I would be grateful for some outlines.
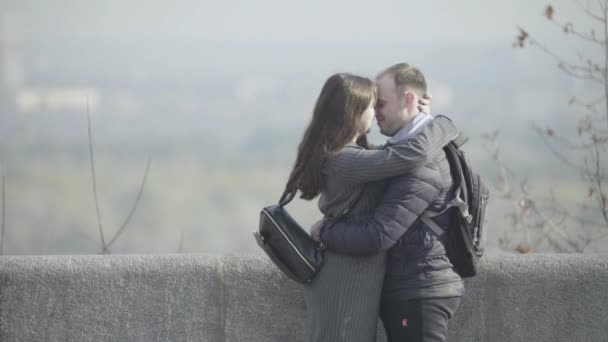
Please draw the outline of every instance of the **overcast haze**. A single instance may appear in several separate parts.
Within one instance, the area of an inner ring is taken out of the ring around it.
[[[579,53],[598,58],[602,51],[563,34],[542,16],[547,1],[280,1],[276,0],[240,1],[24,1],[0,0],[0,50],[2,111],[0,115],[0,160],[7,175],[6,254],[95,253],[100,247],[89,173],[86,122],[86,97],[90,101],[97,155],[101,207],[108,236],[121,224],[136,194],[148,155],[153,161],[144,196],[125,234],[117,240],[113,253],[174,252],[181,246],[184,252],[259,253],[249,232],[256,228],[259,209],[277,199],[295,157],[295,151],[323,81],[332,73],[347,71],[371,77],[383,68],[397,62],[408,62],[420,67],[429,81],[434,113],[448,113],[471,139],[467,151],[486,179],[495,179],[498,170],[481,146],[480,134],[501,128],[500,142],[505,159],[531,181],[541,194],[552,184],[574,201],[585,195],[577,173],[566,169],[548,153],[528,126],[533,121],[568,130],[576,120],[577,111],[567,104],[573,94],[595,98],[601,89],[591,83],[573,80],[557,71],[556,63],[538,50],[512,48],[519,25],[566,57],[575,58]],[[559,21],[571,21],[584,32],[595,26],[574,1],[552,1]],[[294,205],[294,211],[305,226],[320,218],[315,202]],[[502,205],[496,201],[491,246],[508,226]],[[377,143],[384,141],[374,124],[372,138]]]
[[[239,41],[244,40],[281,41],[285,40],[340,41],[428,41],[438,45],[466,41],[479,43],[485,41],[501,41],[511,39],[515,24],[524,25],[534,32],[542,33],[550,29],[539,18],[548,2],[539,0],[494,1],[490,0],[434,1],[323,1],[319,0],[299,1],[266,0],[250,1],[149,1],[137,0],[119,1],[115,0],[97,1],[16,1],[4,0],[4,10],[14,10],[23,18],[27,34],[41,38],[60,37],[156,39],[173,39],[192,38],[216,41],[232,40]],[[551,3],[557,8],[561,17],[566,13],[568,19],[577,22],[587,19],[577,7],[574,1],[557,1]]]

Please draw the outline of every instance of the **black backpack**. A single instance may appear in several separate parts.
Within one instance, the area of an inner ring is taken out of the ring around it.
[[[471,277],[477,274],[477,262],[483,254],[485,245],[485,234],[486,222],[485,217],[487,204],[489,199],[489,190],[478,174],[473,171],[465,154],[460,148],[468,139],[460,135],[443,148],[449,162],[454,185],[455,197],[441,213],[426,211],[420,219],[438,235],[447,234],[446,241],[446,246],[448,257],[461,277]],[[453,218],[450,225],[446,231],[437,225],[431,218],[443,214],[445,211]]]

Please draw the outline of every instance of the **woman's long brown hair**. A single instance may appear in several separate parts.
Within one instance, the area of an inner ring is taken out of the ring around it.
[[[301,190],[301,198],[310,200],[317,196],[323,188],[323,178],[321,172],[323,164],[326,159],[346,146],[359,132],[360,121],[363,113],[376,98],[376,86],[370,79],[350,74],[342,73],[333,75],[326,81],[316,102],[311,120],[298,147],[298,154],[294,166],[287,183],[286,190],[291,191]],[[367,148],[367,141],[364,134],[356,142]]]

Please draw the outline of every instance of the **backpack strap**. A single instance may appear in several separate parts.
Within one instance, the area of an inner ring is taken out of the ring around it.
[[[452,140],[452,144],[453,142],[458,149],[468,141],[468,137],[467,137],[461,133],[460,133]]]
[[[436,236],[438,238],[444,235],[446,231],[442,228],[430,218],[422,216],[423,217],[420,217],[421,220]]]
[[[458,207],[461,214],[463,218],[464,218],[469,222],[473,219],[469,212],[467,203],[463,201],[460,197],[461,191],[462,191],[461,187],[458,187],[455,192],[455,198],[450,201],[442,211],[436,212],[431,210],[427,210],[423,213],[422,217],[433,218],[442,214],[452,207]]]
[[[460,134],[447,145],[444,148],[450,167],[452,177],[455,182],[457,182],[457,186],[454,193],[455,197],[448,203],[442,211],[438,212],[426,210],[420,218],[437,236],[441,236],[446,232],[440,226],[435,223],[432,219],[442,214],[452,207],[457,207],[461,215],[469,224],[473,219],[472,215],[470,215],[469,208],[467,203],[468,199],[468,190],[458,151],[459,147],[463,145],[469,139],[462,134]]]
[[[473,218],[470,214],[468,205],[460,197],[462,189],[461,187],[458,187],[455,192],[455,198],[449,202],[443,210],[439,212],[437,212],[430,210],[426,210],[423,214],[420,219],[438,236],[444,235],[445,230],[435,223],[432,219],[444,213],[449,209],[454,207],[458,208],[460,213],[465,220],[470,223]]]

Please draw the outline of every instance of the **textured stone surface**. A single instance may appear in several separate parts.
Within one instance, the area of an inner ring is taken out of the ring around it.
[[[220,341],[223,333],[221,314],[223,306],[219,294],[223,283],[217,269],[221,259],[215,257],[148,256],[60,256],[56,257],[0,257],[0,341]]]
[[[450,326],[452,341],[608,341],[608,255],[539,255],[517,256],[505,256],[484,259],[484,272],[479,276],[468,281],[465,299]]]
[[[126,256],[52,256],[0,257],[0,341],[227,341],[294,342],[306,340],[305,304],[300,286],[284,277],[263,257],[210,256],[206,255],[130,255]],[[467,292],[450,326],[450,341],[608,341],[608,255],[535,255],[519,256],[501,255],[484,259],[481,275],[467,281]],[[385,342],[382,336],[377,342]]]

